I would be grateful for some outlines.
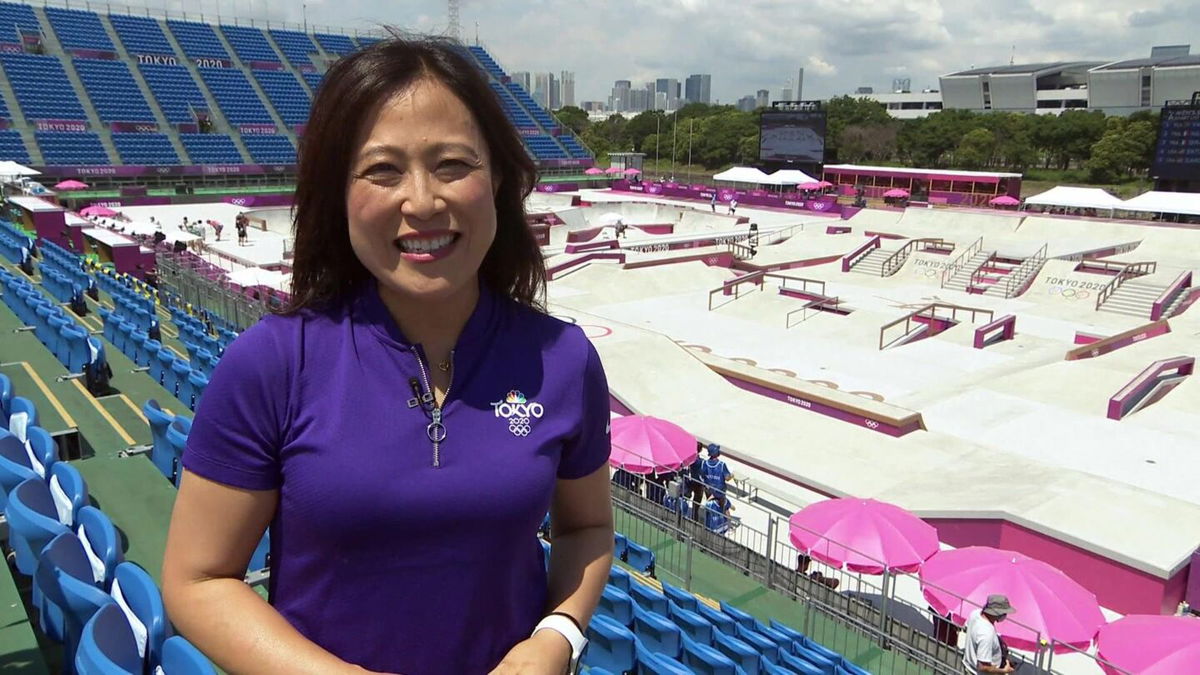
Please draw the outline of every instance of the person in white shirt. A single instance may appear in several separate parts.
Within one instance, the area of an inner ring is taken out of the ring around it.
[[[1004,674],[1011,673],[1015,670],[1009,661],[1003,658],[1000,639],[995,624],[1003,620],[1014,611],[1005,595],[995,594],[989,595],[985,606],[971,614],[966,626],[967,636],[963,659],[964,671],[967,675],[994,674]]]

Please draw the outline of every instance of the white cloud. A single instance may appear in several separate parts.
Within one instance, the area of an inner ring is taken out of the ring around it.
[[[473,41],[477,22],[480,39],[502,66],[512,71],[576,71],[576,97],[582,101],[606,98],[615,79],[685,78],[692,73],[711,73],[713,96],[727,103],[763,87],[776,93],[793,79],[799,66],[806,67],[805,98],[847,93],[862,85],[886,88],[897,72],[911,78],[914,88],[937,87],[939,75],[970,67],[1004,63],[1086,59],[1103,60],[1147,56],[1152,45],[1192,43],[1200,30],[1200,0],[1056,0],[884,0],[848,5],[842,0],[738,0],[641,0],[574,2],[566,0],[464,0],[461,13],[464,38]],[[425,0],[313,0],[307,6],[308,23],[360,29],[386,23],[424,31],[445,30],[445,3]],[[250,0],[256,18],[301,22],[301,2]],[[230,0],[202,0],[202,5],[221,4],[228,13]]]

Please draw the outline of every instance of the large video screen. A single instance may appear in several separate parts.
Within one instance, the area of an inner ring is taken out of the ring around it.
[[[826,124],[826,112],[818,110],[810,111],[764,111],[761,118],[760,135],[760,161],[807,163],[823,163],[824,159]]]
[[[1159,135],[1151,174],[1160,179],[1175,180],[1200,180],[1200,105],[1165,106],[1162,111]]]

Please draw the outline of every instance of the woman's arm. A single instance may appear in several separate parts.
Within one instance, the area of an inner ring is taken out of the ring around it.
[[[185,471],[174,507],[163,565],[163,595],[168,614],[181,633],[225,672],[232,673],[366,673],[364,669],[347,664],[303,636],[243,580],[249,559],[276,511],[278,490],[256,491],[230,487]]]
[[[613,532],[609,468],[606,464],[588,476],[573,480],[558,479],[551,509],[552,540],[546,613],[559,612],[570,615],[585,631],[605,586],[612,562]],[[551,630],[541,630],[534,636],[516,645],[493,671],[493,675],[513,673],[551,673],[558,675],[566,670],[570,657],[570,646],[564,637]]]

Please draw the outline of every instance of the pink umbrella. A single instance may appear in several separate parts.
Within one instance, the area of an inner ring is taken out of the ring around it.
[[[995,206],[1015,206],[1020,204],[1020,200],[1008,195],[1003,195],[990,199],[988,204]]]
[[[592,167],[585,170],[583,174],[590,175],[600,175],[604,173],[604,170],[596,167]]]
[[[619,167],[610,167],[604,171],[607,174],[619,174],[623,172]]]
[[[940,549],[936,530],[913,514],[894,505],[870,499],[842,498],[817,502],[793,514],[789,520],[791,541],[800,550],[834,567],[867,574],[882,574],[886,569],[892,571],[915,572],[923,562]]]
[[[1014,648],[1038,650],[1038,633],[1043,640],[1056,640],[1079,649],[1087,648],[1105,621],[1094,594],[1054,567],[1020,553],[987,547],[968,547],[938,553],[924,563],[920,571],[924,597],[939,614],[949,614],[958,623],[965,623],[974,610],[985,605],[989,594],[1005,594],[1014,608],[1008,620],[996,624],[998,631]],[[1071,649],[1062,645],[1056,651],[1066,653]]]
[[[116,212],[106,207],[98,205],[93,205],[84,208],[80,211],[80,215],[87,216],[110,217],[115,216]]]
[[[626,168],[623,173],[629,175],[640,174],[642,170],[634,168]]]
[[[907,190],[900,188],[893,188],[883,193],[883,197],[888,198],[904,198],[909,197],[909,193]]]
[[[798,185],[798,189],[805,190],[814,190],[819,189],[822,187],[820,183],[814,182],[807,183],[803,183]]]
[[[827,188],[832,187],[835,185],[833,183],[823,180],[818,182],[818,184],[820,188]]]
[[[87,184],[77,180],[69,179],[58,183],[53,187],[57,190],[67,191],[72,190],[81,190],[89,187]]]
[[[671,422],[650,416],[631,415],[614,419],[611,424],[611,452],[609,460],[610,465],[637,474],[644,474],[674,471],[691,464],[698,457],[697,444],[694,436]]]
[[[1097,638],[1097,653],[1100,658],[1123,670],[1144,675],[1171,675],[1176,673],[1195,672],[1200,661],[1200,620],[1188,617],[1148,615],[1131,615],[1102,627]],[[1111,675],[1115,675],[1118,671],[1102,664],[1103,669]]]

